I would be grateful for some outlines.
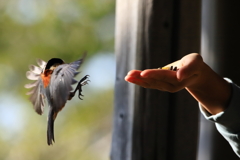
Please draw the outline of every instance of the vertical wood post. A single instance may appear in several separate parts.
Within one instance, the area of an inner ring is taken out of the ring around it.
[[[200,14],[201,4],[200,0],[180,0],[117,0],[116,7],[117,14],[116,23],[116,51],[117,67],[115,91],[114,128],[112,141],[111,160],[164,160],[195,159],[196,157],[198,130],[198,109],[197,104],[189,94],[184,91],[174,94],[163,92],[157,90],[145,89],[125,82],[124,78],[128,71],[134,69],[139,69],[158,68],[180,58],[186,54],[193,52],[199,52],[200,48]]]
[[[132,160],[132,142],[133,118],[134,103],[133,101],[135,94],[134,90],[135,86],[128,83],[123,80],[125,76],[129,70],[135,68],[136,64],[137,43],[138,31],[138,12],[139,0],[116,0],[116,16],[115,45],[116,65],[117,63],[116,70],[115,93],[114,121],[113,132],[111,152],[111,160]]]

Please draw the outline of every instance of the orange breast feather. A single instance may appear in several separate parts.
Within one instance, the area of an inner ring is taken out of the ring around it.
[[[53,71],[51,70],[45,70],[44,73],[41,74],[41,77],[43,81],[44,87],[45,88],[49,85],[51,77],[51,75]]]

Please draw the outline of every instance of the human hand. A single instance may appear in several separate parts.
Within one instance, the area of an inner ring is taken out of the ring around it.
[[[185,56],[180,60],[170,64],[166,66],[161,69],[148,69],[143,71],[137,70],[133,70],[129,72],[125,78],[126,81],[136,84],[145,88],[149,88],[156,89],[163,91],[172,92],[176,92],[185,88],[208,112],[212,114],[216,114],[226,109],[231,95],[231,87],[229,83],[211,69],[208,65],[204,63],[202,58],[198,53],[193,53]],[[169,70],[167,69],[171,67],[169,66],[177,67],[177,71]]]
[[[196,53],[192,53],[183,57],[181,60],[172,63],[165,66],[160,69],[148,69],[143,71],[137,70],[133,70],[129,72],[125,78],[126,81],[139,85],[145,88],[149,88],[161,90],[161,91],[176,92],[186,87],[190,87],[196,84],[201,80],[200,76],[202,72],[204,69],[204,63],[201,56],[200,55]],[[177,71],[170,70],[169,71],[170,66],[177,67]]]

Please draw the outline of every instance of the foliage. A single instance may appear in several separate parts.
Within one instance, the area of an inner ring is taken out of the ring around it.
[[[15,160],[15,159],[22,160],[55,159],[59,160],[64,159],[72,160],[81,159],[88,160],[105,159],[108,157],[111,135],[111,117],[113,97],[113,87],[97,92],[92,91],[83,93],[85,96],[83,101],[76,98],[72,101],[68,102],[66,106],[56,119],[55,130],[55,135],[56,143],[52,146],[47,146],[46,141],[46,123],[48,107],[46,107],[44,116],[39,116],[34,112],[26,94],[27,90],[23,86],[28,82],[25,76],[29,64],[36,64],[35,60],[39,58],[47,60],[53,57],[59,57],[69,62],[81,57],[83,52],[88,51],[87,59],[90,59],[92,55],[102,52],[113,53],[114,35],[114,8],[115,2],[112,0],[61,0],[9,0],[0,2],[0,65],[1,69],[0,76],[0,98],[14,102],[14,106],[5,106],[5,103],[0,104],[0,111],[7,107],[15,107],[8,120],[15,119],[14,115],[18,115],[23,118],[15,125],[19,126],[20,130],[11,130],[12,126],[3,126],[5,119],[0,118],[0,144],[1,148],[0,153],[0,159]],[[84,86],[84,91],[91,87],[91,83],[89,86]],[[16,102],[10,99],[18,99]]]

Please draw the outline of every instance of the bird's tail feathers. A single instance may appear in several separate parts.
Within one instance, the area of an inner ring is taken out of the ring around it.
[[[48,145],[52,145],[53,143],[54,141],[55,143],[54,136],[54,123],[56,116],[56,115],[53,109],[51,107],[49,113],[48,117],[48,121],[47,132],[47,141]]]

